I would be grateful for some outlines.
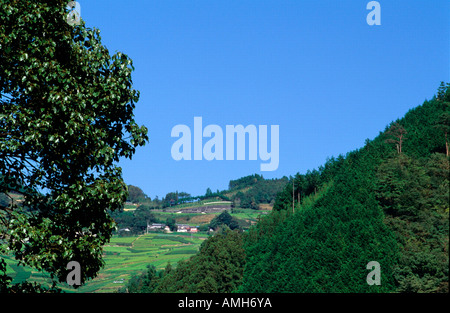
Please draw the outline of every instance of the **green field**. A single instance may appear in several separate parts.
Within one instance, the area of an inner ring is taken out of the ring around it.
[[[144,235],[129,237],[113,237],[110,243],[104,246],[104,257],[105,265],[97,277],[78,289],[69,288],[63,285],[59,286],[65,291],[70,292],[92,293],[93,292],[116,292],[120,287],[124,286],[131,277],[146,270],[147,265],[153,264],[157,269],[164,269],[169,261],[173,266],[180,260],[188,258],[197,252],[201,243],[206,239],[206,235],[198,234],[193,235],[187,234],[182,235],[176,234],[149,233]],[[14,278],[13,283],[20,282],[26,280],[33,282],[34,281],[44,284],[50,282],[47,275],[22,266],[17,266],[17,262],[12,258],[6,257],[7,266],[7,273]]]
[[[68,292],[94,293],[101,292],[116,292],[119,288],[124,286],[131,277],[146,270],[147,265],[153,264],[158,270],[163,270],[169,261],[173,265],[183,259],[187,259],[198,251],[200,244],[208,237],[206,233],[189,234],[185,233],[150,233],[145,235],[125,237],[112,236],[111,242],[104,246],[104,257],[105,265],[96,278],[76,290],[65,285],[58,286]],[[27,267],[17,266],[17,261],[12,257],[2,256],[7,261],[7,274],[13,278],[13,283],[21,282],[25,280],[50,286],[49,274],[39,272]],[[178,223],[183,223],[193,226],[206,224],[210,222],[212,218],[220,214],[219,212],[205,214],[193,213],[155,212],[155,216],[160,220],[164,220],[168,217],[174,217]],[[230,212],[233,217],[246,223],[246,228],[256,221],[261,214],[267,214],[266,210],[255,210],[238,208]]]

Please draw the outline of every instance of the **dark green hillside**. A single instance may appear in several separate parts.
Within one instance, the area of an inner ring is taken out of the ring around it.
[[[372,142],[368,140],[363,148],[340,157],[331,159],[320,169],[295,177],[295,214],[292,214],[292,181],[278,197],[274,209],[278,210],[252,229],[246,241],[247,260],[240,292],[447,292],[448,288],[449,159],[446,155],[446,125],[439,124],[449,112],[450,88],[442,85],[437,97],[410,111],[401,119],[392,124]],[[366,264],[371,261],[379,261],[381,269],[381,285],[369,286],[366,281],[367,273]]]
[[[288,212],[286,220],[276,225],[270,233],[263,230],[264,224],[259,224],[251,232],[247,242],[248,259],[241,291],[248,292],[374,292],[379,291],[388,292],[393,290],[393,269],[391,265],[397,262],[398,252],[394,235],[383,222],[383,214],[378,206],[374,195],[367,192],[372,187],[367,177],[367,166],[364,159],[354,158],[344,163],[342,172],[336,175],[334,179],[316,193],[312,204],[296,207],[297,212],[293,216],[290,212],[291,206],[287,207]],[[382,267],[382,286],[368,286],[366,279],[367,273],[366,264],[371,261],[378,261]],[[279,218],[272,216],[267,218]]]

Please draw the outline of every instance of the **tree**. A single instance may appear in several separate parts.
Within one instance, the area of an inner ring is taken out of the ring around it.
[[[159,280],[163,272],[161,271],[157,272],[155,265],[147,265],[147,271],[138,276],[133,276],[127,284],[126,289],[129,293],[149,293],[153,292],[158,285]]]
[[[21,265],[27,265],[50,274],[54,281],[65,282],[68,262],[75,260],[82,265],[82,283],[96,276],[102,265],[102,247],[109,239],[114,228],[114,223],[108,212],[122,208],[127,196],[127,189],[122,178],[121,168],[116,165],[121,157],[131,158],[137,146],[144,145],[147,140],[147,129],[135,122],[133,112],[140,93],[132,88],[131,74],[134,69],[131,58],[119,51],[112,56],[101,42],[100,30],[87,28],[82,19],[79,25],[68,25],[66,0],[40,1],[20,1],[0,0],[0,138],[0,193],[18,192],[24,195],[23,206],[14,205],[0,210],[2,218],[0,254],[12,253]],[[0,288],[13,289],[5,278],[0,284]]]
[[[201,244],[199,252],[186,261],[179,261],[176,268],[172,269],[166,269],[164,275],[155,291],[159,293],[175,292],[196,293],[229,293],[235,291],[241,282],[246,258],[243,239],[243,234],[237,230],[231,231],[230,229],[224,228],[222,232],[210,237]]]
[[[232,230],[239,228],[238,222],[227,212],[229,211],[223,211],[222,213],[213,219],[210,223],[210,227],[214,229],[216,229],[221,226],[225,225],[229,227]]]
[[[142,223],[145,229],[147,226],[147,225],[153,222],[156,222],[156,218],[149,208],[144,206],[140,206],[135,210],[134,215],[138,221]]]
[[[127,201],[129,201],[133,203],[138,203],[148,199],[149,201],[150,199],[142,190],[142,189],[136,186],[130,185],[128,185],[128,197]]]
[[[182,199],[191,197],[191,194],[184,192],[179,192],[178,195],[179,198]]]
[[[439,101],[450,102],[450,83],[444,83],[443,80],[440,84],[440,86],[438,89],[437,96],[437,100]]]
[[[166,219],[166,226],[168,226],[171,231],[176,231],[177,229],[176,220],[174,218],[170,217]]]
[[[418,209],[416,202],[423,197],[425,187],[428,183],[425,178],[424,170],[415,163],[413,159],[405,155],[398,155],[397,157],[388,159],[378,167],[376,175],[377,179],[377,186],[376,193],[377,199],[387,213],[394,216],[403,215],[415,215]]]
[[[396,145],[397,153],[400,154],[402,153],[402,145],[404,140],[407,139],[405,136],[408,132],[397,122],[392,124],[391,124],[390,128],[387,130],[386,135],[390,137],[384,141],[388,143],[393,143]]]
[[[438,120],[436,123],[435,127],[439,129],[444,134],[446,150],[446,156],[449,156],[449,147],[448,134],[450,131],[450,102],[446,102],[449,111],[444,112],[440,115]]]
[[[445,111],[439,115],[438,121],[436,121],[435,129],[436,128],[443,132],[445,138],[446,154],[447,158],[449,155],[449,149],[448,134],[450,131],[450,83],[445,84],[444,82],[441,82],[440,86],[438,89],[437,100],[443,103]]]

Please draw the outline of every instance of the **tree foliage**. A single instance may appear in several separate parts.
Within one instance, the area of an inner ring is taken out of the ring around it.
[[[128,190],[128,196],[127,201],[134,203],[141,203],[147,200],[151,200],[142,190],[142,189],[136,186],[130,185],[127,186]]]
[[[225,227],[222,231],[209,238],[203,242],[198,253],[188,260],[179,262],[174,269],[169,262],[164,271],[156,272],[154,267],[150,266],[147,271],[134,277],[127,283],[127,292],[142,293],[150,292],[165,293],[183,292],[188,293],[226,293],[233,292],[241,282],[243,270],[243,265],[245,258],[245,252],[243,246],[243,237],[241,232],[237,230],[233,231]]]
[[[229,185],[229,190],[237,189],[242,188],[248,187],[253,185],[260,181],[264,181],[264,179],[261,175],[257,174],[253,174],[253,175],[246,176],[235,180],[230,180]]]
[[[140,293],[152,293],[158,286],[159,282],[163,275],[169,272],[171,267],[170,262],[166,268],[166,271],[157,271],[155,266],[151,265],[147,265],[147,271],[142,274],[133,276],[128,282],[125,288],[119,290],[119,292]]]
[[[230,228],[232,230],[239,228],[239,226],[237,220],[233,217],[225,210],[219,215],[214,218],[211,221],[209,225],[212,229],[216,230],[220,227],[226,226]]]
[[[388,137],[385,141],[385,142],[393,144],[395,144],[396,149],[398,154],[401,154],[402,152],[403,141],[407,139],[406,134],[408,133],[407,132],[404,127],[403,127],[397,122],[396,122],[392,124],[386,132],[386,136]]]
[[[394,273],[397,284],[397,290],[403,292],[448,292],[448,276],[449,272],[448,253],[448,237],[449,221],[448,217],[449,203],[449,164],[448,159],[443,153],[433,153],[430,157],[417,159],[406,156],[400,156],[386,160],[377,170],[377,186],[376,195],[381,206],[387,214],[385,221],[394,232],[401,249],[400,257]]]
[[[114,224],[108,212],[121,208],[127,197],[127,190],[122,178],[121,170],[116,164],[120,157],[131,158],[137,146],[143,145],[147,139],[147,129],[136,124],[133,113],[139,94],[132,86],[131,74],[134,68],[131,59],[120,51],[111,56],[102,43],[99,30],[87,28],[82,20],[80,25],[71,26],[67,22],[66,0],[43,1],[20,1],[0,0],[0,146],[0,193],[18,192],[24,195],[24,206],[0,207],[1,226],[0,231],[0,253],[13,253],[20,264],[47,271],[56,281],[65,281],[67,273],[66,266],[69,261],[76,260],[82,265],[82,283],[97,274],[102,265],[102,245],[109,240]]]
[[[231,198],[235,207],[258,209],[260,204],[273,204],[278,193],[282,190],[288,180],[287,176],[280,179],[264,179],[261,175],[256,174],[237,179],[239,180],[230,181],[229,186],[230,186],[229,191],[237,191]]]
[[[121,236],[125,235],[133,235],[140,234],[147,229],[147,225],[154,223],[160,222],[152,212],[152,210],[144,205],[140,205],[136,210],[132,211],[115,211],[110,213],[111,217],[113,218],[114,222],[117,227],[118,234]],[[126,232],[122,231],[127,228]]]
[[[243,267],[243,263],[245,259],[245,252],[243,246],[242,233],[236,230],[232,231],[228,229],[224,229],[223,231],[209,238],[201,245],[199,253],[192,257],[188,260],[179,262],[177,267],[164,276],[155,291],[160,292],[219,293],[226,293],[231,292],[236,289],[242,279]]]

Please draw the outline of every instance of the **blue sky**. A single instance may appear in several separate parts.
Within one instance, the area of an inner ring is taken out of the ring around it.
[[[223,190],[227,188],[229,180],[256,173],[268,178],[277,178],[316,168],[332,157],[362,147],[366,138],[372,139],[391,122],[434,95],[441,81],[450,82],[450,1],[381,0],[381,25],[369,26],[366,21],[368,0],[323,1],[283,0],[213,0],[93,1],[79,0],[82,16],[88,27],[100,28],[103,43],[113,55],[117,50],[127,54],[133,59],[136,70],[133,74],[134,88],[140,91],[141,96],[135,111],[136,120],[149,128],[149,143],[138,149],[132,160],[120,161],[126,183],[138,186],[151,197],[162,196],[171,191],[184,191],[195,195],[204,194],[207,188]],[[216,124],[225,129],[226,125],[279,125],[279,168],[271,172],[260,172],[261,160],[224,161],[175,161],[171,155],[171,148],[176,139],[171,137],[172,127],[183,123],[193,130],[194,116],[202,116],[203,125]]]

